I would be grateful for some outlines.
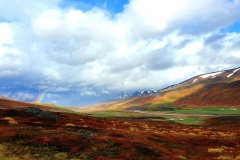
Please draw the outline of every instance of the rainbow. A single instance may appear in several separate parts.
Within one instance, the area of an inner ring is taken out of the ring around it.
[[[46,94],[44,91],[43,93],[39,95],[37,99],[36,98],[35,103],[42,103],[44,98],[45,98]]]

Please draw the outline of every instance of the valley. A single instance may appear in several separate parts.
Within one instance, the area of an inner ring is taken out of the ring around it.
[[[105,103],[79,108],[74,108],[59,106],[52,104],[41,104],[21,102],[1,97],[0,102],[0,159],[7,160],[99,160],[156,160],[163,159],[182,160],[186,159],[207,160],[215,159],[224,160],[240,160],[240,103],[239,99],[240,83],[240,75],[235,69],[215,74],[211,74],[201,75],[202,79],[195,81],[196,77],[190,79],[176,85],[157,91],[158,94],[141,96],[128,98],[118,101]]]

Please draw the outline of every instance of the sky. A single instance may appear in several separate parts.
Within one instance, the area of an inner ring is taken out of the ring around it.
[[[10,0],[0,0],[0,95],[23,101],[37,101],[41,95],[44,103],[55,103],[61,105],[77,106],[95,103],[106,100],[106,97],[114,92],[141,90],[156,90],[185,80],[199,74],[240,67],[240,0],[203,0],[199,1],[187,0]]]

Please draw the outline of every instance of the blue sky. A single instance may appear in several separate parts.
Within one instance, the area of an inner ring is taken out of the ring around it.
[[[61,6],[65,8],[67,8],[71,7],[85,11],[91,10],[93,7],[97,7],[108,11],[109,12],[113,15],[114,15],[123,11],[124,7],[124,5],[128,4],[128,0],[65,0],[61,2],[60,5]]]
[[[200,1],[184,0],[64,0],[11,0],[13,1],[1,0],[0,6],[0,95],[23,101],[34,101],[43,93],[47,93],[43,102],[77,106],[91,104],[111,99],[114,93],[124,91],[145,90],[149,89],[156,90],[182,81],[199,74],[215,71],[239,67],[240,61],[240,49],[239,45],[240,39],[240,0],[204,0]]]
[[[223,32],[228,33],[229,32],[240,33],[240,21],[238,21],[234,22],[234,23],[230,25],[225,28],[221,29],[222,31]]]

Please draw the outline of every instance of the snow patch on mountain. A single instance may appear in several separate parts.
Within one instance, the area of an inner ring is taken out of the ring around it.
[[[231,77],[233,74],[239,70],[240,70],[240,68],[237,69],[232,72],[232,73],[227,76],[227,78]]]
[[[152,90],[148,90],[146,91],[142,91],[128,92],[122,92],[118,93],[115,97],[115,99],[123,99],[135,97],[150,95],[156,95],[158,91]]]
[[[120,92],[120,94],[119,92],[115,98],[116,99],[124,99],[129,97],[133,94],[130,92]]]
[[[206,74],[201,76],[198,76],[205,79],[205,78],[211,77],[211,78],[214,77],[215,79],[216,75],[218,75],[224,72],[216,72],[216,73],[210,73],[210,74]],[[215,76],[215,77],[214,77]]]
[[[191,83],[195,83],[198,79],[196,79]]]

